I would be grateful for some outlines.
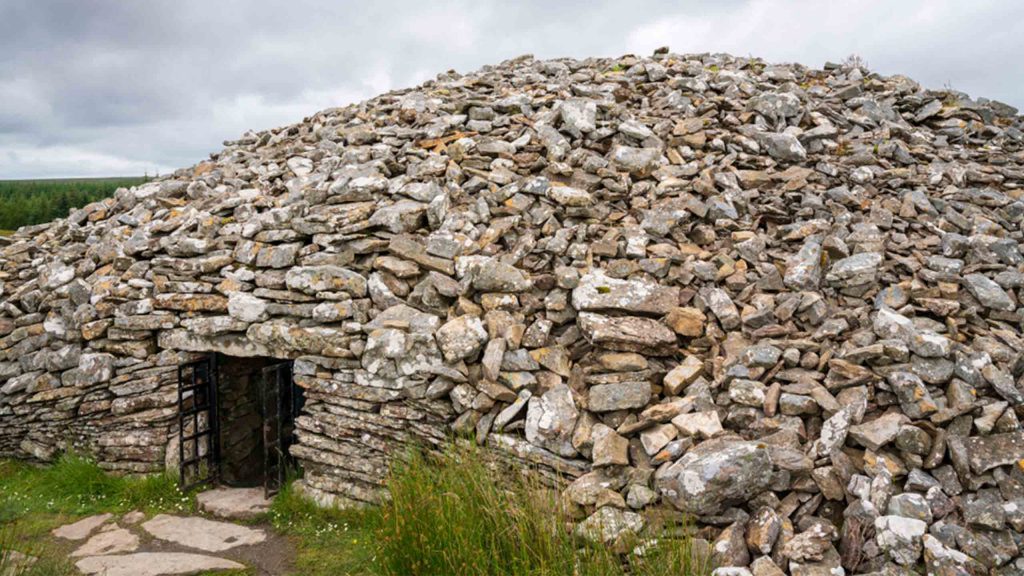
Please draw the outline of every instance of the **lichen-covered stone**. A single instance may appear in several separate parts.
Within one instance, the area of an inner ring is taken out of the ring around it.
[[[569,389],[566,385],[558,385],[539,397],[532,397],[528,402],[526,421],[526,438],[530,443],[550,450],[563,457],[572,457],[577,453],[572,443],[572,436],[579,413]]]
[[[573,290],[572,297],[573,306],[578,310],[589,311],[615,310],[633,313],[643,313],[660,315],[668,313],[677,306],[679,298],[679,290],[675,287],[662,286],[656,283],[637,280],[623,280],[606,276],[602,270],[594,270],[580,277],[578,286]]]
[[[592,313],[581,313],[579,316],[580,328],[585,337],[596,346],[614,350],[644,353],[655,355],[668,355],[674,352],[676,343],[676,335],[663,324],[648,318],[624,316],[620,317],[604,316]]]
[[[325,265],[321,266],[297,267],[289,269],[285,276],[285,281],[289,289],[312,294],[323,292],[346,292],[355,297],[362,297],[366,295],[367,287],[366,278],[355,272],[338,266]]]
[[[755,443],[745,442],[709,440],[692,450],[658,475],[658,488],[663,497],[681,511],[699,515],[715,514],[726,506],[745,502],[768,487],[772,465],[766,448]]]
[[[638,534],[644,527],[643,517],[637,513],[610,506],[604,506],[577,526],[577,534],[582,537],[608,545],[612,544],[622,536]]]
[[[604,412],[640,408],[647,405],[651,396],[651,385],[647,382],[624,382],[620,383],[603,384],[594,386],[589,390],[589,409],[595,412]]]
[[[924,521],[898,516],[879,516],[874,523],[876,534],[876,541],[880,549],[884,552],[895,562],[904,566],[913,566],[921,556],[923,547],[922,538],[925,534],[927,525]]]
[[[487,339],[487,333],[480,318],[466,315],[456,318],[446,323],[439,328],[436,334],[437,342],[447,362],[454,362],[465,359],[478,353]]]

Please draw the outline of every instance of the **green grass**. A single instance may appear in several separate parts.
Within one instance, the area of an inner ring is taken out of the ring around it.
[[[0,234],[5,230],[13,230],[25,225],[38,224],[67,216],[70,209],[79,207],[113,195],[117,188],[136,185],[146,181],[146,178],[131,178],[50,179],[46,180],[0,180]]]
[[[374,515],[367,510],[326,508],[317,505],[294,490],[290,482],[276,497],[272,505],[268,518],[274,528],[290,537],[297,549],[296,567],[297,573],[306,576],[329,576],[374,574],[373,541],[375,534]]]
[[[59,554],[51,552],[46,546],[38,544],[29,545],[24,542],[22,535],[18,532],[16,524],[0,525],[0,575],[7,576],[69,576],[75,573],[70,563]],[[15,558],[14,554],[16,550],[35,559],[30,563],[26,563],[23,558]]]
[[[298,493],[290,482],[277,497],[264,520],[290,539],[297,551],[295,574],[303,576],[446,576],[454,573],[487,576],[678,576],[709,574],[709,566],[695,560],[685,521],[668,528],[658,528],[622,548],[627,551],[646,540],[643,557],[617,553],[609,548],[584,541],[573,535],[574,523],[563,510],[557,493],[540,485],[532,474],[517,475],[488,467],[484,452],[472,446],[456,445],[443,454],[412,453],[393,469],[387,487],[391,498],[380,505],[355,509],[321,508]],[[109,476],[87,458],[67,454],[52,466],[40,467],[22,463],[0,461],[0,527],[0,549],[12,548],[44,558],[23,576],[62,576],[72,574],[71,566],[46,548],[49,530],[83,516],[103,512],[119,514],[131,511],[186,513],[194,511],[194,498],[179,491],[173,478],[166,476],[135,478]],[[251,572],[229,573],[242,576]]]
[[[382,505],[358,510],[320,509],[288,488],[276,499],[269,518],[277,529],[296,538],[299,573],[305,576],[336,574],[370,574],[384,576],[439,576],[448,574],[566,576],[675,576],[710,573],[707,565],[696,561],[688,537],[666,537],[649,546],[642,559],[631,555],[620,556],[607,547],[584,542],[573,535],[571,522],[558,504],[558,495],[526,476],[511,480],[487,467],[481,454],[472,448],[454,448],[443,456],[414,454],[394,470],[387,487],[392,498]]]
[[[169,475],[154,475],[142,477],[116,476],[108,474],[87,457],[71,454],[63,455],[53,466],[35,466],[26,463],[10,461],[0,462],[0,522],[9,521],[39,513],[72,516],[82,516],[104,512],[122,513],[134,510],[142,510],[148,513],[169,512],[186,512],[193,509],[193,497],[179,490],[175,479]]]
[[[384,574],[574,574],[579,563],[579,575],[613,574],[618,566],[618,558],[607,549],[577,541],[571,532],[571,524],[559,513],[555,495],[527,480],[515,479],[503,485],[475,454],[456,451],[440,458],[436,465],[431,465],[421,456],[415,456],[396,473],[390,484],[392,501],[381,509],[381,544]]]
[[[41,558],[25,572],[24,576],[43,576],[73,574],[72,566],[47,544],[49,531],[87,515],[105,512],[122,513],[140,509],[148,514],[192,511],[194,504],[193,496],[180,492],[174,479],[165,475],[142,477],[120,477],[107,474],[92,461],[82,456],[64,455],[53,466],[36,466],[16,461],[0,461],[0,534],[0,550],[13,549]]]

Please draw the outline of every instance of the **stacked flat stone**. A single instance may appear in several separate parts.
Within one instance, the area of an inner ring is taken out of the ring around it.
[[[0,454],[48,460],[67,446],[92,452],[110,470],[149,473],[176,461],[176,365],[206,352],[295,359],[295,379],[308,393],[293,452],[305,465],[304,489],[324,500],[375,501],[392,457],[411,445],[442,445],[451,432],[470,433],[493,454],[566,480],[564,501],[580,517],[580,534],[614,544],[639,531],[650,512],[694,517],[718,563],[734,575],[895,573],[921,566],[935,574],[1024,574],[1024,339],[1021,332],[1024,123],[1013,107],[947,90],[929,90],[902,76],[885,77],[849,63],[817,69],[721,55],[677,55],[661,49],[651,57],[542,61],[524,56],[466,75],[449,72],[421,86],[317,114],[289,127],[246,134],[207,161],[71,212],[68,218],[22,230],[0,244]]]

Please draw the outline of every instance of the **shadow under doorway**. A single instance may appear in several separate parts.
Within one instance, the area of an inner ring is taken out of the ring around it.
[[[202,484],[219,484],[232,487],[264,487],[268,496],[280,490],[289,469],[297,465],[289,455],[289,448],[294,442],[295,419],[304,405],[304,390],[293,383],[291,361],[262,357],[233,357],[217,353],[183,366],[179,373],[179,388],[182,392],[180,429],[185,431],[181,454],[181,483],[185,489]]]

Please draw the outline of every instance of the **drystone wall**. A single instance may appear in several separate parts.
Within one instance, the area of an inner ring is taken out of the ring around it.
[[[567,480],[563,501],[578,514],[580,534],[612,544],[644,527],[645,512],[693,516],[712,543],[716,561],[740,574],[898,573],[917,566],[942,574],[1024,574],[1024,400],[1021,319],[1024,134],[1017,110],[997,102],[923,88],[905,77],[876,75],[853,63],[816,69],[720,55],[677,55],[661,49],[651,57],[542,61],[525,56],[466,75],[447,73],[418,87],[313,115],[297,125],[246,135],[202,163],[73,212],[66,219],[20,231],[0,245],[0,453],[46,460],[67,445],[94,452],[110,470],[152,471],[173,459],[175,366],[201,352],[295,359],[295,377],[308,396],[293,453],[304,462],[306,489],[323,500],[374,501],[391,457],[411,444],[441,445],[450,432],[468,433],[510,462],[529,463]]]

